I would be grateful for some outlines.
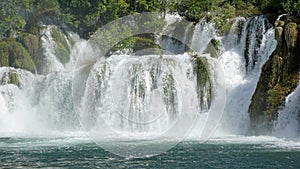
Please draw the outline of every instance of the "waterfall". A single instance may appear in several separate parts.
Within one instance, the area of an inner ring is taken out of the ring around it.
[[[31,84],[35,77],[31,72],[25,70],[8,67],[0,67],[0,106],[1,104],[0,112],[1,116],[0,123],[0,132],[13,132],[23,130],[27,130],[25,129],[29,121],[26,111],[30,108],[22,109],[24,105],[28,100],[28,98],[22,96],[27,92],[23,92],[28,88],[30,88]]]
[[[0,96],[1,116],[0,131],[38,133],[80,131],[80,123],[86,131],[103,131],[103,135],[107,134],[105,130],[113,130],[118,133],[140,136],[144,134],[157,135],[167,132],[171,127],[175,125],[174,131],[180,133],[191,130],[197,136],[201,133],[208,118],[212,100],[213,100],[218,89],[214,83],[216,78],[214,62],[219,62],[223,66],[226,92],[225,109],[222,121],[216,135],[229,134],[247,134],[249,129],[249,119],[248,110],[262,67],[276,47],[276,42],[274,36],[274,29],[263,15],[246,19],[239,16],[235,21],[227,36],[219,36],[212,23],[208,23],[205,18],[194,26],[187,23],[184,28],[175,30],[172,24],[182,22],[181,18],[173,19],[167,17],[169,24],[166,30],[171,37],[181,35],[182,43],[178,43],[171,38],[163,37],[160,42],[161,47],[170,52],[169,54],[136,56],[132,54],[124,55],[112,55],[106,58],[102,57],[100,52],[91,41],[86,41],[71,33],[69,35],[75,44],[71,45],[69,38],[63,36],[69,45],[70,55],[69,60],[64,62],[58,57],[57,50],[60,44],[54,40],[52,31],[57,28],[47,25],[42,34],[42,39],[45,58],[45,69],[42,75],[33,75],[25,71],[18,76],[19,83],[15,85],[9,83],[9,78],[3,78],[7,68],[0,68]],[[213,38],[220,42],[220,51],[216,58],[209,57],[206,50]],[[185,44],[190,45],[195,52],[187,52]],[[11,71],[20,72],[16,69],[9,68]],[[195,126],[191,127],[191,122],[195,122]]]
[[[186,54],[180,55],[166,55],[162,56],[154,55],[139,56],[121,55],[113,55],[106,59],[100,59],[94,65],[86,82],[86,86],[80,108],[80,119],[85,128],[89,130],[91,129],[99,131],[103,130],[103,124],[99,124],[99,118],[104,119],[108,126],[122,133],[153,133],[158,134],[166,132],[177,121],[179,117],[183,118],[195,115],[195,112],[201,113],[202,108],[199,101],[197,93],[196,77],[193,71],[194,65],[190,56]]]
[[[256,87],[261,71],[262,67],[276,47],[276,41],[274,35],[274,28],[272,28],[267,20],[264,16],[257,16],[249,19],[237,18],[230,31],[228,36],[222,39],[223,48],[220,58],[219,56],[220,61],[224,66],[225,80],[227,92],[227,97],[223,119],[222,127],[223,132],[234,134],[243,134],[248,133],[249,129],[250,121],[248,112],[248,108],[251,102],[251,99]]]

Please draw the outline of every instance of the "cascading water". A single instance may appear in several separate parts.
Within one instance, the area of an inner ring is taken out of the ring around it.
[[[28,119],[25,112],[21,112],[23,104],[19,103],[26,103],[27,100],[23,97],[25,92],[23,91],[30,87],[31,83],[35,76],[30,72],[21,69],[17,69],[9,67],[0,67],[0,102],[1,108],[0,112],[1,116],[0,122],[0,132],[14,132],[17,130],[22,130],[26,128],[25,123],[28,123]]]
[[[189,111],[200,112],[199,102],[197,102],[196,81],[193,71],[193,65],[188,55],[172,55],[156,56],[158,55],[138,57],[126,55],[114,55],[106,59],[98,61],[93,67],[88,78],[86,87],[80,116],[83,120],[83,124],[89,124],[88,128],[92,127],[96,125],[98,116],[105,119],[109,126],[121,132],[130,132],[134,133],[139,132],[163,132],[169,128],[179,114],[183,113],[187,116],[194,114]]]
[[[299,168],[299,157],[300,145],[299,138],[300,84],[286,99],[285,105],[281,107],[271,136],[253,136],[250,130],[248,108],[263,66],[275,48],[274,29],[263,16],[248,18],[236,18],[228,34],[220,36],[211,23],[204,19],[195,25],[183,23],[181,18],[167,15],[166,19],[169,24],[166,28],[167,33],[155,34],[158,42],[149,49],[143,49],[134,53],[121,54],[116,52],[105,57],[100,50],[101,45],[97,39],[86,41],[71,33],[67,36],[58,33],[59,29],[53,26],[46,26],[42,34],[44,56],[38,57],[43,59],[45,65],[37,65],[39,74],[33,74],[25,70],[0,66],[0,168],[18,168],[22,167],[41,168],[53,167],[64,168],[112,168],[124,167],[147,168],[230,168]],[[144,50],[148,50],[153,54],[145,55]],[[157,43],[163,49],[158,52]],[[63,43],[69,40],[73,40],[71,44]],[[183,28],[174,28],[179,25]]]
[[[62,45],[63,42],[59,42],[55,41],[54,36],[63,36],[58,38],[63,38],[63,41],[65,42],[67,46],[66,45],[67,48],[71,48],[70,41],[67,37],[66,35],[62,34],[56,26],[50,26],[52,25],[48,26],[43,26],[46,27],[42,30],[41,35],[42,44],[45,58],[44,59],[43,68],[42,73],[46,74],[52,72],[59,71],[63,71],[68,67],[70,68],[71,67],[64,64],[58,59],[60,54],[58,51],[58,48],[61,48],[63,44]],[[74,62],[73,58],[70,58],[69,64],[73,63]],[[78,40],[78,39],[75,34],[73,37]],[[58,35],[54,35],[56,34],[53,32],[58,32]]]
[[[42,33],[42,42],[45,58],[45,64],[42,71],[45,75],[34,75],[27,71],[20,69],[2,67],[0,71],[1,86],[0,87],[0,105],[4,108],[0,111],[3,116],[0,131],[1,132],[36,134],[45,134],[45,131],[54,131],[77,130],[79,129],[79,124],[73,107],[73,103],[71,95],[72,91],[72,81],[73,75],[72,71],[74,63],[74,58],[77,54],[73,52],[70,57],[70,61],[64,66],[55,56],[58,45],[52,38],[52,33],[53,26],[46,26]],[[83,44],[83,39],[79,41]],[[65,40],[69,40],[64,36]]]
[[[42,71],[46,73],[56,71],[63,71],[64,69],[64,68],[63,64],[59,62],[56,58],[55,54],[55,50],[57,46],[55,42],[52,38],[51,31],[52,33],[52,26],[48,26],[43,30],[42,35],[43,35],[41,39],[42,39],[42,43],[44,51],[45,59],[45,68],[47,69]]]
[[[206,18],[203,18],[200,22],[196,24],[193,34],[191,44],[192,49],[201,54],[202,54],[207,47],[211,40],[212,39],[216,37],[216,31],[212,23],[208,23],[206,20]]]
[[[260,75],[262,67],[276,47],[276,41],[274,35],[274,30],[264,16],[257,16],[249,19],[237,18],[230,31],[229,35],[222,40],[223,47],[223,51],[220,57],[220,61],[224,66],[227,93],[227,97],[224,114],[223,123],[223,132],[233,134],[244,134],[249,132],[249,126],[250,122],[249,118],[248,109]]]
[[[300,104],[299,106],[300,98],[300,85],[298,85],[294,92],[291,93],[286,99],[284,107],[282,107],[279,111],[278,119],[277,120],[274,124],[273,135],[280,137],[286,137],[292,139],[299,139],[300,126],[299,121],[300,116],[299,118]]]
[[[176,22],[175,23],[175,24],[169,24],[165,30],[165,34],[167,35],[162,36],[159,44],[162,49],[167,52],[166,54],[170,53],[173,54],[181,54],[187,51],[188,50],[187,47],[190,43],[193,31],[193,24],[191,23],[185,24],[184,21],[186,20],[180,20]],[[180,24],[183,25],[180,27],[176,26],[176,24]]]
[[[187,116],[192,112],[202,114],[193,133],[197,130],[201,131],[207,115],[206,111],[210,106],[213,90],[209,77],[205,83],[201,83],[201,78],[195,69],[195,62],[191,54],[175,51],[178,47],[168,39],[162,39],[161,46],[173,53],[179,53],[175,55],[149,55],[145,56],[113,55],[107,58],[97,58],[101,52],[96,50],[90,42],[71,36],[76,43],[72,46],[70,61],[64,65],[55,57],[56,43],[51,36],[51,25],[44,30],[42,38],[44,51],[48,65],[45,70],[45,75],[34,75],[30,74],[28,82],[19,82],[26,85],[1,84],[0,104],[3,108],[0,111],[6,122],[0,124],[0,131],[31,132],[41,133],[45,130],[50,131],[80,131],[80,125],[75,112],[73,103],[79,103],[80,111],[79,116],[86,129],[96,130],[100,128],[99,117],[103,118],[107,124],[118,132],[131,133],[164,132],[174,121],[178,115],[183,114]],[[223,65],[227,95],[224,114],[221,126],[217,131],[216,135],[231,134],[249,134],[249,121],[248,108],[258,80],[262,67],[275,48],[274,30],[263,15],[247,19],[237,18],[227,36],[223,37],[218,36],[212,24],[208,23],[203,19],[194,28],[184,32],[185,43],[202,55],[213,38],[220,42],[220,52],[217,60]],[[86,78],[73,81],[76,72],[72,72],[76,59],[78,65],[82,65]],[[72,89],[77,86],[81,86],[78,91],[79,95],[72,95]],[[284,129],[279,121],[276,128]],[[206,74],[212,76],[208,67]],[[286,105],[292,104],[294,101],[287,101]],[[279,119],[285,118],[282,112]],[[20,78],[28,76],[22,73]],[[0,76],[3,82],[3,73]],[[285,107],[284,112],[289,110]],[[0,72],[4,72],[4,67]]]

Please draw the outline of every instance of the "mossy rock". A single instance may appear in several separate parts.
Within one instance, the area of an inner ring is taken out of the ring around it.
[[[266,119],[269,121],[274,120],[278,115],[277,110],[278,112],[278,108],[280,105],[281,107],[284,102],[287,95],[289,94],[296,88],[298,80],[298,74],[291,74],[293,75],[289,75],[285,81],[281,84],[277,84],[267,92],[267,108],[265,112]]]
[[[42,45],[41,44],[40,36],[32,34],[26,33],[22,33],[17,39],[17,41],[21,43],[23,46],[28,52],[32,57],[35,64],[38,72],[42,69],[43,57]]]
[[[287,44],[288,49],[292,50],[296,47],[298,40],[298,28],[296,23],[292,22],[291,22],[287,24],[285,28],[285,40]]]
[[[197,82],[197,91],[200,102],[201,107],[203,106],[205,93],[207,92],[208,93],[208,97],[207,99],[209,103],[210,104],[212,97],[212,86],[209,71],[209,65],[206,59],[205,58],[194,55],[192,58],[194,70],[194,75],[196,76]],[[208,106],[210,106],[209,104]]]
[[[33,62],[32,58],[30,55],[22,45],[21,43],[14,41],[16,40],[12,40],[8,39],[10,40],[4,40],[0,42],[0,66],[7,66],[24,69],[33,72],[35,72],[35,66]]]
[[[219,56],[220,48],[220,41],[216,39],[212,39],[205,50],[204,53],[208,53],[212,56],[211,57],[217,58]]]
[[[1,85],[12,84],[16,84],[14,85],[20,86],[20,84],[17,73],[15,72],[7,72],[3,74],[1,80]]]
[[[160,47],[157,43],[156,45],[153,40],[149,38],[139,37],[134,37],[134,42],[132,46],[133,52],[137,54],[140,52],[138,51],[144,51],[148,49],[150,50],[148,54],[162,54],[161,48]],[[146,54],[143,52],[141,52],[141,54]]]
[[[69,45],[64,35],[58,28],[54,27],[53,27],[51,31],[51,35],[53,39],[57,45],[57,47],[55,53],[57,58],[61,63],[66,64],[70,59],[70,50]]]
[[[226,34],[230,31],[232,26],[234,22],[232,19],[231,21],[227,22],[220,27],[221,32],[225,34]]]

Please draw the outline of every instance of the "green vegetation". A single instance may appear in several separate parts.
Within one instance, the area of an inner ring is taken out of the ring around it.
[[[70,52],[69,45],[64,36],[55,26],[52,30],[51,35],[53,39],[56,43],[57,45],[56,52],[56,56],[59,61],[64,64],[66,64],[70,59]]]
[[[21,43],[16,42],[15,39],[2,39],[4,40],[0,41],[0,66],[10,66],[12,67],[25,69],[30,71],[33,72],[35,71],[35,68],[32,60],[31,57],[24,47],[23,47]]]
[[[200,0],[139,0],[135,1],[131,0],[49,0],[0,0],[0,32],[1,48],[2,52],[11,50],[11,48],[5,49],[3,47],[10,47],[12,43],[7,41],[7,38],[18,39],[15,43],[20,42],[21,46],[17,48],[20,52],[25,49],[38,68],[42,60],[42,56],[40,36],[41,25],[38,24],[42,19],[54,20],[59,28],[70,29],[77,33],[82,37],[88,39],[93,35],[98,28],[110,22],[126,15],[147,12],[160,12],[163,19],[167,13],[177,13],[187,19],[188,21],[197,22],[205,16],[223,33],[229,32],[232,22],[231,18],[238,16],[249,16],[259,14],[277,14],[286,13],[299,19],[300,13],[300,0]],[[139,30],[130,30],[124,26],[102,31],[105,41],[99,42],[104,48],[113,45],[112,51],[118,50],[122,50],[126,48],[132,48],[135,52],[144,48],[159,48],[154,42],[154,34],[144,34],[132,36],[132,33]],[[58,45],[57,53],[61,62],[66,63],[69,59],[69,50],[65,41],[60,33],[54,30],[52,33],[54,39]],[[157,26],[157,31],[166,24],[158,20],[154,20],[148,22],[143,25],[138,25],[136,29],[152,29]],[[115,40],[119,40],[120,36],[125,37],[121,42],[116,44]],[[8,65],[7,63],[1,63],[1,65]],[[16,67],[21,65],[13,63]],[[8,60],[0,58],[4,62]],[[118,31],[121,27],[122,31]],[[297,21],[297,19],[292,20]]]
[[[21,43],[23,46],[28,52],[32,58],[37,68],[38,72],[41,70],[41,66],[43,61],[42,56],[42,52],[40,40],[40,37],[41,36],[28,33],[21,33],[17,39],[17,41]]]
[[[26,32],[27,32],[38,35],[40,32],[40,28],[38,24],[38,20],[39,20],[41,16],[45,15],[52,16],[59,16],[59,12],[61,11],[59,4],[57,0],[26,0],[28,5],[30,6],[27,13],[29,17],[28,16],[27,22],[25,28]]]
[[[287,13],[294,16],[300,16],[300,0],[252,0],[248,1],[244,0],[161,0],[153,0],[149,1],[143,0],[134,1],[130,0],[87,0],[85,1],[77,0],[13,0],[9,1],[1,0],[0,5],[1,9],[0,14],[1,21],[0,26],[1,38],[5,38],[12,37],[20,32],[24,31],[35,34],[39,33],[38,24],[38,20],[42,16],[47,16],[56,17],[71,29],[79,34],[83,37],[87,38],[102,25],[126,15],[144,12],[161,12],[163,17],[168,13],[177,13],[187,18],[187,20],[196,22],[204,16],[208,16],[215,23],[217,28],[227,30],[223,28],[228,22],[227,18],[232,18],[236,16],[248,16],[263,13],[272,13],[276,14]],[[22,18],[19,14],[20,10],[25,11],[26,19]]]
[[[205,93],[207,92],[208,94],[208,100],[209,104],[212,98],[212,86],[210,77],[209,72],[209,65],[206,59],[197,55],[194,55],[192,59],[193,59],[194,65],[193,64],[194,69],[194,73],[197,79],[197,90],[198,96],[200,99],[200,105],[203,106]]]
[[[10,84],[14,84],[18,86],[20,85],[20,84],[17,73],[15,72],[5,72],[2,77],[2,79],[0,79],[0,85]]]
[[[127,38],[131,36],[131,30],[128,26],[124,25],[114,24],[110,24],[112,25],[107,25],[107,27],[102,28],[94,34],[91,38],[91,40],[92,40],[97,43],[97,44],[101,50],[105,55],[111,51],[115,51],[119,49],[121,50],[130,47],[134,40],[133,38]],[[122,40],[123,40],[122,43],[117,43],[121,41]]]
[[[0,26],[0,38],[10,38],[21,31],[22,31],[26,23],[25,22],[19,14],[20,5],[21,5],[19,1],[18,0],[14,0],[8,1],[1,0],[0,3],[0,21],[1,19]]]
[[[211,57],[217,58],[219,56],[220,48],[220,41],[215,39],[212,39],[205,50],[204,53],[207,53],[211,55]]]
[[[135,1],[129,0],[101,0],[97,1],[91,0],[84,1],[76,0],[58,0],[60,5],[61,17],[64,23],[65,23],[74,31],[80,34],[82,37],[87,38],[101,26],[106,24],[111,21],[117,19],[126,15],[144,12],[161,12],[163,17],[165,17],[166,13],[177,13],[184,17],[190,21],[197,22],[206,15],[215,25],[219,29],[223,32],[227,32],[232,24],[229,19],[238,16],[243,16],[247,17],[253,15],[265,13],[266,14],[270,13],[275,14],[287,13],[298,17],[300,13],[300,1],[287,0],[281,1],[277,0],[273,1],[269,0],[252,0],[248,1],[244,0],[168,0],[150,0],[152,1],[142,0]]]

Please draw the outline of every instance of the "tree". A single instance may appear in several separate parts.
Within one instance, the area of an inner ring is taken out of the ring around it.
[[[160,12],[162,13],[162,17],[165,18],[166,14],[175,9],[175,6],[178,2],[178,0],[161,0],[158,7],[159,11]]]
[[[291,15],[298,16],[296,15],[300,15],[300,1],[298,0],[286,0],[282,2],[281,1],[281,6],[282,4],[283,8],[285,11],[286,12]]]
[[[214,5],[212,4],[216,1],[208,0],[200,0],[202,1],[196,0],[182,0],[182,1],[176,4],[176,8],[179,14],[183,16],[186,16],[187,19],[193,21],[197,21],[201,19],[205,14],[207,12],[211,11]]]
[[[60,5],[63,10],[61,10],[63,13],[62,17],[64,22],[69,26],[76,32],[80,34],[81,37],[88,38],[92,32],[96,31],[99,27],[122,16],[129,14],[128,8],[129,4],[124,0],[97,0],[99,1],[91,0],[84,0],[86,1],[78,0],[58,0]]]
[[[35,34],[39,34],[38,21],[38,20],[41,16],[45,14],[58,15],[60,11],[60,7],[58,1],[56,0],[27,0],[29,1],[25,4],[29,6],[30,6],[29,15],[28,20],[25,27],[26,31]]]
[[[0,38],[10,38],[12,37],[19,32],[22,31],[25,25],[25,21],[19,16],[20,5],[20,1],[18,0],[12,0],[8,1],[4,0],[0,0],[0,21],[1,19],[0,25],[0,29],[1,35],[0,33]]]

